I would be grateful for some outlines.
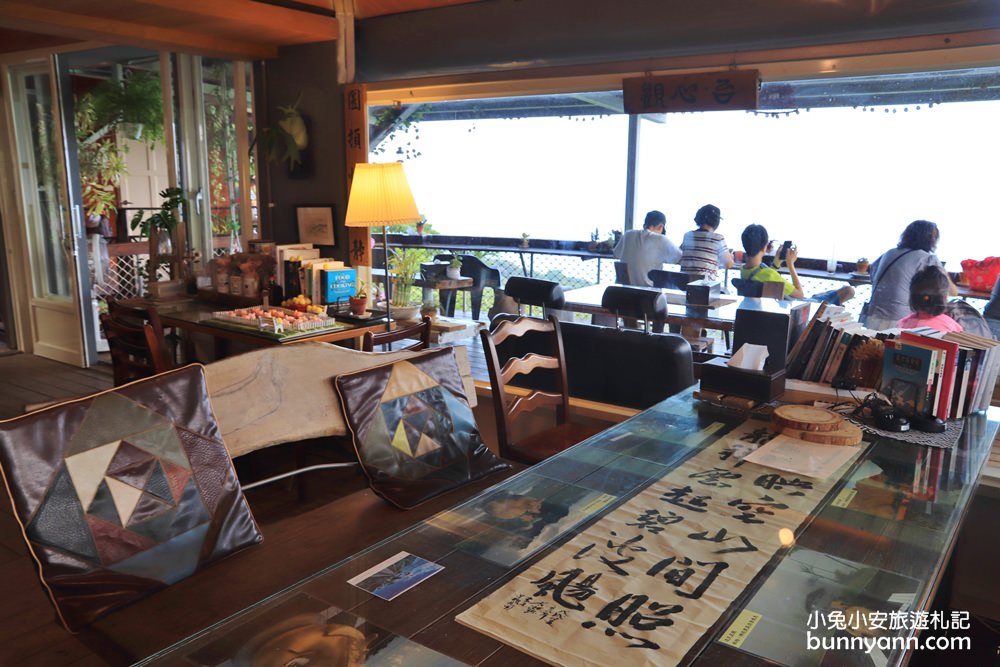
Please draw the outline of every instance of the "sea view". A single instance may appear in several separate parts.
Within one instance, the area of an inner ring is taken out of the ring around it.
[[[1000,101],[868,108],[824,108],[787,114],[732,112],[671,114],[662,122],[642,120],[640,131],[634,225],[640,226],[647,210],[658,209],[667,214],[667,235],[678,244],[698,207],[709,202],[722,208],[721,229],[731,247],[740,248],[739,234],[748,223],[765,224],[774,240],[793,239],[802,256],[852,261],[862,256],[873,259],[896,244],[900,231],[915,218],[935,221],[942,231],[938,254],[951,270],[958,270],[961,259],[1000,255],[1000,202],[994,194],[1000,173],[994,156],[1000,154],[1000,134],[995,129],[1000,113]],[[625,175],[628,118],[623,114],[587,117],[555,117],[415,122],[408,132],[399,132],[372,160],[376,162],[411,154],[403,161],[420,209],[435,230],[447,234],[589,240],[595,232],[602,239],[624,226]]]

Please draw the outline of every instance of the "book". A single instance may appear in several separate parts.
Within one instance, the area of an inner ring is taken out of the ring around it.
[[[950,418],[955,419],[959,418],[963,415],[968,385],[968,377],[971,372],[973,358],[970,349],[960,345],[956,369],[955,388],[953,392],[953,400],[950,413]]]
[[[855,335],[852,329],[845,329],[840,333],[835,347],[830,356],[830,360],[825,369],[821,381],[825,383],[830,383],[837,377],[841,376],[841,370],[843,366],[847,351],[850,347]]]
[[[932,347],[942,350],[944,357],[941,364],[942,371],[940,379],[937,403],[933,414],[944,421],[949,418],[953,401],[953,392],[955,388],[955,379],[958,368],[958,358],[959,346],[957,342],[945,340],[943,336],[944,332],[921,331],[916,332],[906,331],[901,333],[900,339],[911,344]]]
[[[819,304],[817,310],[795,342],[788,356],[787,371],[788,377],[795,378],[801,378],[801,372],[804,367],[807,350],[811,350],[811,346],[815,340],[815,331],[818,327],[819,323],[825,312],[828,304],[824,302]]]
[[[932,381],[932,367],[934,352],[929,349],[916,347],[897,340],[886,344],[883,360],[883,365],[880,389],[896,407],[906,414],[910,415],[926,413],[928,388]]]
[[[971,350],[974,357],[967,389],[965,408],[962,414],[967,414],[984,409],[989,406],[995,383],[1000,360],[1000,342],[965,332],[949,332],[943,336],[945,340],[955,341]]]

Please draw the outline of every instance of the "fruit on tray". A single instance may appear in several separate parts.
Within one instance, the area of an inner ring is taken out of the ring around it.
[[[284,300],[281,305],[284,307],[296,310],[303,312],[307,312],[308,307],[313,303],[310,298],[300,294],[300,295]]]

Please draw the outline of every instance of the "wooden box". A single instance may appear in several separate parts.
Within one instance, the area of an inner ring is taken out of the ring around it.
[[[717,300],[720,296],[721,292],[721,283],[717,281],[701,280],[697,280],[691,282],[686,285],[686,301],[688,305],[702,305],[706,306]]]

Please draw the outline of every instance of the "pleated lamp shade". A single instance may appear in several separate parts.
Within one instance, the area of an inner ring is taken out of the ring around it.
[[[355,167],[346,214],[345,225],[351,227],[363,227],[384,226],[398,224],[413,224],[420,221],[421,217],[408,184],[402,164],[398,162],[381,164],[358,163]]]

